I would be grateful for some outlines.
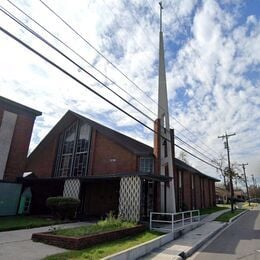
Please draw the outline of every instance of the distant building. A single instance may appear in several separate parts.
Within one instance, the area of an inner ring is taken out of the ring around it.
[[[216,186],[218,187],[214,188],[216,189],[216,203],[223,204],[224,204],[228,203],[228,199],[230,198],[229,194],[231,193],[223,187]]]
[[[38,111],[20,104],[0,96],[0,180],[9,180],[13,181],[16,180],[16,177],[21,176],[25,170],[25,166],[34,122],[37,116],[41,115],[41,112]]]
[[[230,202],[230,191],[223,187],[216,186],[216,203],[223,203],[225,204]],[[234,201],[237,202],[241,201],[245,201],[246,197],[246,195],[244,191],[240,189],[235,189],[234,192]]]

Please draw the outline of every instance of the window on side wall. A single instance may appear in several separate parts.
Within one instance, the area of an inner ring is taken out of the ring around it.
[[[149,157],[141,157],[140,160],[139,166],[139,170],[140,172],[151,173],[153,172],[153,167],[154,163],[153,158]]]

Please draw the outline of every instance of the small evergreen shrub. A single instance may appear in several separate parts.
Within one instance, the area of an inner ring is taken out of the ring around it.
[[[49,197],[46,201],[47,208],[48,206],[52,212],[53,216],[62,219],[72,219],[75,215],[78,205],[79,207],[80,201],[80,200],[74,198],[68,197]]]

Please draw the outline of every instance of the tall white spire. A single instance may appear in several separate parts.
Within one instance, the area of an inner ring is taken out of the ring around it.
[[[162,26],[162,11],[163,9],[162,2],[160,2],[160,22],[159,45],[159,70],[158,93],[158,118],[160,121],[160,175],[167,175],[173,179],[169,184],[161,184],[161,211],[176,212],[175,194],[174,189],[173,159],[172,142],[169,142],[171,139],[169,119],[168,104],[167,90],[166,79],[165,65],[164,50],[163,33]]]

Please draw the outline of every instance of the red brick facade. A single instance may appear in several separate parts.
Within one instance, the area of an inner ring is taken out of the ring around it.
[[[88,161],[88,167],[87,176],[107,176],[133,173],[137,173],[139,169],[139,157],[146,156],[152,157],[154,153],[155,160],[154,165],[154,174],[160,174],[159,169],[159,162],[158,151],[154,150],[150,147],[142,146],[129,138],[106,128],[100,125],[69,111],[51,131],[28,158],[27,170],[32,172],[39,177],[53,177],[59,139],[63,131],[69,127],[76,120],[84,120],[90,124],[92,130],[91,135],[90,147]],[[199,172],[195,169],[177,159],[174,159],[174,177],[175,187],[176,207],[176,211],[212,207],[215,203],[214,191],[215,187],[215,180]],[[160,181],[155,186],[155,193],[154,202],[155,210],[160,210]],[[155,136],[155,148],[160,149],[159,138]],[[159,131],[159,119],[155,123],[155,130]],[[145,154],[142,154],[142,149],[145,149]],[[96,184],[94,191],[98,186]]]
[[[25,171],[26,161],[28,151],[32,132],[34,122],[34,118],[24,115],[18,115],[13,136],[6,167],[4,179],[9,180],[15,180],[17,176],[18,177],[22,176],[23,172]]]
[[[122,173],[132,173],[138,171],[138,160],[137,156],[125,148],[116,143],[105,136],[94,130],[92,134],[92,138],[91,143],[92,141],[90,161],[91,168],[88,175],[100,175]]]
[[[41,146],[28,158],[26,168],[27,171],[31,171],[39,177],[52,177],[53,172],[55,164],[56,154],[59,139],[57,135],[56,136],[52,136],[54,137],[46,143]]]
[[[15,126],[10,146],[8,157],[5,168],[3,179],[8,180],[14,181],[18,177],[22,176],[23,172],[25,171],[26,161],[27,156],[33,127],[35,119],[35,117],[41,115],[40,112],[27,107],[2,97],[0,97],[0,127],[5,111],[7,111],[17,115]]]
[[[139,157],[125,147],[119,144],[94,128],[92,128],[89,157],[88,164],[88,176],[101,176],[122,173],[132,173],[138,171],[138,165]],[[49,134],[45,141],[41,143],[29,157],[27,163],[26,171],[31,171],[39,177],[52,177],[54,173],[54,170],[58,145],[59,136],[73,121],[72,119],[66,119],[63,126]],[[74,117],[74,121],[78,119]]]

